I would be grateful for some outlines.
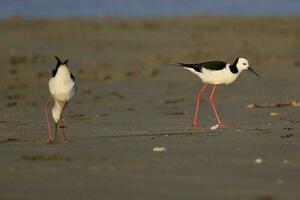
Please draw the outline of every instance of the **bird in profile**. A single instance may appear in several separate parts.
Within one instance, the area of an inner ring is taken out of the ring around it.
[[[66,135],[64,130],[64,126],[62,116],[62,114],[67,105],[72,99],[75,95],[77,91],[77,85],[74,77],[67,66],[68,60],[63,62],[56,56],[57,63],[55,69],[52,70],[52,76],[49,81],[48,85],[49,85],[50,94],[51,94],[47,103],[45,106],[45,114],[48,127],[48,143],[54,142],[56,138],[58,125],[62,128],[62,132],[64,139],[64,143],[69,141]],[[54,121],[55,127],[55,131],[54,138],[52,134],[48,110],[49,105],[52,100],[54,100],[54,106],[52,110],[52,116]]]
[[[221,61],[211,61],[200,63],[193,64],[189,64],[178,62],[176,64],[183,67],[198,76],[202,81],[205,84],[197,95],[197,100],[193,123],[194,126],[198,126],[197,116],[200,103],[201,97],[207,88],[210,83],[213,87],[210,96],[210,103],[214,113],[217,123],[218,128],[226,128],[229,126],[224,125],[220,119],[214,102],[214,98],[217,85],[225,84],[226,85],[231,83],[235,81],[241,73],[241,72],[245,70],[249,70],[257,76],[260,77],[250,66],[248,60],[244,58],[237,58],[232,64]]]

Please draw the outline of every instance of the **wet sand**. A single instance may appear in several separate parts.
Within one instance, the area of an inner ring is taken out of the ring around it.
[[[250,18],[200,16],[163,19],[122,19],[114,18],[16,21],[0,20],[0,114],[0,199],[194,199],[253,199],[258,200],[299,199],[300,168],[299,147],[300,108],[290,106],[266,108],[245,108],[249,104],[282,103],[293,100],[299,100],[300,46],[300,35],[299,18]],[[193,74],[180,68],[168,65],[174,61],[199,62],[218,59],[232,61],[238,56],[248,58],[252,67],[263,76],[258,78],[245,71],[234,84],[217,87],[216,104],[223,122],[232,127],[228,129],[209,130],[215,122],[208,100],[209,90],[200,107],[198,128],[191,127],[196,95],[202,84]],[[65,112],[66,131],[71,140],[70,144],[60,144],[61,134],[57,144],[46,144],[47,132],[43,109],[49,95],[47,83],[55,64],[54,54],[69,61],[69,65],[78,82],[79,92]],[[166,152],[153,152],[153,147],[166,147]],[[255,163],[257,157],[264,161],[260,164]]]

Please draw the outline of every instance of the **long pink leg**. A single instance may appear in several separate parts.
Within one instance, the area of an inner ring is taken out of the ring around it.
[[[60,118],[60,124],[62,129],[62,133],[64,138],[64,142],[67,143],[69,142],[68,138],[65,133],[63,121],[62,116],[62,114],[65,108],[66,104],[66,102],[63,102],[61,106],[62,106],[62,112]]]
[[[60,122],[62,130],[62,133],[64,138],[64,142],[67,143],[69,142],[69,140],[65,133],[63,121],[61,118]]]
[[[216,87],[216,85],[214,85],[210,96],[210,101],[215,117],[220,128],[227,128],[230,126],[224,125],[223,125],[221,121],[217,112],[216,107],[214,102],[214,98]]]
[[[198,111],[200,103],[201,97],[204,92],[206,89],[208,85],[207,83],[205,84],[204,85],[201,90],[197,95],[197,100],[195,112],[193,122],[193,124],[195,127],[198,126],[197,118],[198,114]]]
[[[47,123],[48,129],[48,142],[52,142],[54,141],[54,137],[53,139],[52,134],[50,122],[48,111],[48,107],[52,99],[52,96],[50,96],[48,101],[44,108],[45,115]]]

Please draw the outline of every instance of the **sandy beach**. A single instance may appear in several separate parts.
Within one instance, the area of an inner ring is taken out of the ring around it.
[[[241,199],[258,200],[299,199],[300,169],[299,144],[300,109],[297,104],[299,100],[300,46],[300,34],[299,17],[221,17],[199,16],[149,19],[135,18],[115,18],[107,17],[88,19],[18,20],[0,20],[0,27],[0,172],[0,200],[27,199],[106,199],[150,200],[157,199],[220,199],[237,200]],[[196,76],[181,68],[169,65],[174,61],[199,62],[210,60],[225,60],[232,63],[236,57],[247,57],[251,66],[263,77],[259,78],[246,71],[231,85],[218,87],[215,101],[223,122],[230,125],[229,129],[210,130],[216,123],[208,99],[210,91],[205,94],[199,113],[199,128],[192,125],[196,94],[203,85]],[[63,144],[61,133],[56,144],[46,144],[47,130],[43,109],[49,95],[48,82],[56,62],[53,55],[69,60],[69,66],[76,78],[79,88],[77,96],[68,106],[64,115],[67,133],[71,144]],[[153,147],[164,147],[168,151],[154,152]]]

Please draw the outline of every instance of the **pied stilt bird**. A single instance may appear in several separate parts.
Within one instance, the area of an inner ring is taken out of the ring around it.
[[[250,68],[248,60],[244,58],[237,58],[232,64],[221,61],[211,61],[200,63],[193,64],[189,64],[178,62],[175,63],[179,66],[181,66],[195,74],[201,79],[204,84],[203,88],[200,91],[197,96],[197,100],[195,112],[193,121],[193,125],[196,126],[198,125],[197,118],[201,97],[204,92],[207,88],[209,84],[212,84],[213,86],[210,96],[210,103],[212,108],[219,128],[223,128],[228,127],[222,123],[218,114],[214,101],[214,97],[217,85],[225,84],[226,85],[231,83],[235,81],[238,77],[242,71],[247,69],[253,73],[257,76],[260,77],[252,68]]]
[[[56,55],[55,57],[57,61],[57,64],[55,68],[52,72],[52,76],[49,81],[49,89],[51,94],[47,103],[45,106],[45,114],[47,122],[48,128],[48,142],[53,142],[56,138],[58,123],[62,129],[62,133],[64,138],[64,142],[68,142],[68,139],[65,133],[63,123],[62,114],[67,105],[75,95],[77,91],[77,85],[74,77],[67,66],[68,60],[62,62]],[[52,115],[55,125],[55,133],[53,138],[52,134],[48,111],[48,106],[53,99],[54,101],[54,106],[52,110]]]

